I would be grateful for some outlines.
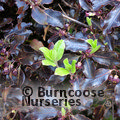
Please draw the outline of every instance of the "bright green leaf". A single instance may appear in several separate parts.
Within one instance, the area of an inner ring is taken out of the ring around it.
[[[73,66],[69,64],[68,58],[66,58],[63,62],[66,70],[70,71],[72,67]]]
[[[107,42],[105,43],[104,44],[104,45],[108,45],[108,42]]]
[[[75,73],[76,71],[76,66],[75,65],[77,61],[75,60],[73,60],[71,65],[72,65],[71,73]]]
[[[55,74],[55,75],[64,76],[69,74],[69,71],[64,68],[60,67],[58,67],[57,69],[56,67]]]
[[[60,28],[56,27],[56,30],[60,30]]]
[[[94,42],[94,49],[97,45],[97,39],[96,39],[92,42]]]
[[[86,17],[86,20],[89,26],[92,26],[92,22],[91,21],[92,18]]]
[[[93,40],[92,39],[88,39],[87,42],[92,46],[90,47],[94,48]]]
[[[70,111],[71,107],[70,105],[68,101],[67,103],[64,102],[65,106],[66,104],[68,105],[64,107],[68,108]]]
[[[78,51],[81,53],[82,55],[82,51]]]
[[[63,107],[61,108],[62,116],[65,116],[66,112],[66,111]]]
[[[92,39],[88,39],[87,42],[92,46],[90,47],[95,48],[97,45],[97,39],[96,39],[93,41]]]
[[[92,48],[90,49],[92,49],[90,53],[91,54],[96,52],[101,46],[102,45],[97,46],[97,39],[96,39],[93,41],[92,39],[88,39],[87,41],[91,46]]]
[[[92,30],[90,33],[93,35],[93,34]]]
[[[91,51],[90,54],[94,53],[98,50],[100,50],[98,49],[102,46],[100,45],[95,48],[91,50],[93,51]]]
[[[50,65],[54,67],[57,65],[55,63],[49,60],[42,60],[42,64],[48,66]]]
[[[46,59],[47,59],[52,61],[52,57],[50,53],[50,50],[46,47],[42,47],[38,50],[42,51]]]
[[[55,49],[54,49],[52,50],[51,51],[52,60],[55,62],[57,62],[56,58],[57,60],[57,53]]]
[[[59,61],[62,57],[64,52],[65,46],[64,40],[60,40],[56,42],[53,49],[55,49],[57,54],[57,56],[56,60]]]

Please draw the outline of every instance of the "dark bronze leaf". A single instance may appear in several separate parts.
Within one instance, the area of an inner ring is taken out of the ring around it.
[[[67,38],[69,39],[62,39],[65,41],[66,49],[67,50],[74,51],[72,52],[86,51],[89,47],[89,46],[86,41],[82,40],[73,39]]]
[[[83,89],[89,88],[98,87],[104,83],[108,78],[109,75],[111,74],[112,70],[102,68],[98,69],[95,73],[95,77],[92,79],[84,79],[86,80],[82,82],[84,83],[81,84],[81,86]]]
[[[87,11],[91,11],[92,9],[92,8],[88,2],[87,0],[79,0],[80,5],[83,9]]]
[[[49,4],[53,2],[53,0],[42,0],[41,4]]]
[[[83,73],[84,73],[86,77],[92,79],[90,78],[94,78],[95,74],[95,67],[93,61],[88,58],[86,58],[83,63]]]
[[[103,52],[96,52],[94,56],[92,57],[93,59],[94,60],[100,64],[108,66],[111,65],[119,65],[120,63],[118,59],[117,61],[117,57],[118,57],[116,53],[114,52],[105,52],[101,51]]]
[[[49,9],[44,11],[37,6],[34,6],[32,10],[32,14],[31,15],[34,20],[38,23],[43,25],[47,25],[48,24],[53,26],[57,26],[62,28],[64,23],[62,15],[60,12]]]
[[[112,28],[117,27],[119,27],[120,25],[120,3],[119,5],[114,7],[107,16],[105,20],[104,19],[104,24],[103,29],[104,29],[103,33],[105,36],[106,33],[110,33]]]

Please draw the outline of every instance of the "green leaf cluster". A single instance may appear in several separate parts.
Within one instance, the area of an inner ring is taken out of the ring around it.
[[[64,52],[65,46],[65,44],[63,40],[58,40],[60,41],[57,41],[52,50],[49,50],[49,49],[45,47],[41,47],[39,50],[43,52],[45,59],[46,60],[42,60],[42,64],[47,66],[51,66],[56,67],[57,65],[57,68],[55,70],[55,75],[57,75],[64,76],[69,74],[77,72],[76,71],[76,67],[75,65],[77,61],[75,60],[74,59],[70,65],[67,57],[63,62],[65,67],[66,68],[59,67],[57,63],[62,57]]]
[[[46,59],[44,60],[42,60],[42,64],[48,66],[50,65],[51,66],[55,67],[57,65],[57,61],[59,61],[62,57],[64,52],[65,46],[65,44],[63,40],[60,40],[55,43],[57,44],[55,44],[53,49],[51,50],[49,50],[49,49],[45,47],[41,47],[39,50],[43,52],[44,56]]]
[[[93,41],[92,39],[88,39],[87,41],[91,46],[91,50],[90,54],[92,54],[96,52],[98,50],[100,50],[98,49],[102,46],[100,45],[97,46],[97,39],[96,39]]]
[[[63,62],[65,67],[65,68],[60,67],[56,68],[55,72],[55,76],[56,75],[64,76],[69,74],[77,72],[76,71],[76,66],[75,65],[77,61],[75,60],[74,59],[70,65],[67,57]]]

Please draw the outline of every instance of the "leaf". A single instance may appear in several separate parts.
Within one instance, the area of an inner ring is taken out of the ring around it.
[[[67,53],[65,53],[60,61],[58,61],[59,66],[64,68],[66,66],[62,63],[65,63],[63,62],[67,57],[70,64],[72,63],[72,59],[73,60],[79,61],[78,60],[80,56],[75,54]]]
[[[34,6],[32,10],[32,14],[31,15],[34,20],[38,23],[43,25],[47,25],[48,24],[53,26],[57,26],[63,28],[64,23],[62,14],[60,12],[49,9],[44,11],[37,6]]]
[[[119,5],[114,7],[107,16],[107,17],[104,21],[104,23],[103,30],[104,28],[103,32],[104,36],[106,33],[110,33],[112,28],[117,27],[119,27],[120,25],[120,3]]]
[[[64,22],[63,17],[61,13],[62,12],[55,11],[51,9],[47,9],[49,10],[45,10],[45,14],[47,15],[47,23],[53,26],[55,26],[63,28],[64,26]]]
[[[25,1],[16,0],[16,2],[15,2],[18,8],[17,13],[15,13],[20,15],[17,16],[18,20],[18,28],[21,29],[21,26],[22,20],[26,14],[25,15],[25,11],[29,8],[28,3],[27,5]]]
[[[94,64],[92,60],[88,58],[86,58],[83,62],[83,72],[87,78],[94,78],[95,76],[95,68]]]
[[[64,39],[65,44],[66,46],[66,50],[69,50],[73,52],[86,51],[89,47],[86,41],[73,39]]]
[[[57,111],[55,108],[51,107],[38,107],[34,109],[30,112],[28,112],[28,113],[25,117],[25,119],[27,119],[31,120],[32,117],[32,119],[41,120],[46,120],[51,118],[51,119],[57,116],[58,109]]]
[[[49,49],[45,47],[38,48],[40,49],[38,50],[42,51],[46,59],[52,61],[53,60],[51,55],[53,54],[50,54],[50,50]]]
[[[68,103],[70,102],[67,102],[67,106],[65,106],[69,111],[71,108],[70,104]],[[64,103],[65,105],[65,102]]]
[[[76,71],[76,66],[75,65],[77,61],[75,60],[73,60],[71,65],[72,65],[71,73],[75,73]]]
[[[55,76],[56,75],[64,76],[69,74],[69,71],[64,68],[60,67],[58,68],[56,68],[55,72]]]
[[[102,68],[98,69],[95,73],[95,77],[91,79],[86,79],[83,83],[81,87],[84,89],[90,88],[91,86],[91,88],[94,87],[98,87],[102,84],[107,80],[109,75],[111,74],[112,70]]]
[[[49,60],[42,60],[42,64],[48,66],[50,65],[54,67],[57,65],[55,63]]]
[[[109,4],[112,3],[112,0],[103,0],[105,1],[101,0],[91,0],[92,4],[93,4],[92,7],[94,11],[98,11],[100,8]]]
[[[54,74],[53,70],[51,70],[51,68],[47,66],[42,66],[44,67],[40,67],[38,71],[40,79],[41,79],[41,84],[43,85],[44,84],[45,86],[46,82],[46,79],[49,79],[51,76],[52,75]],[[43,69],[44,69],[44,70],[43,71]],[[34,78],[33,77],[33,79],[34,79]],[[47,80],[47,82],[48,82],[48,81]]]
[[[75,116],[72,116],[72,120],[92,120],[90,119],[84,115],[80,114],[76,114]]]
[[[4,11],[4,9],[0,4],[0,12]]]
[[[23,1],[18,0],[14,0],[17,2],[15,2],[18,8],[17,14],[21,14],[21,13],[24,12],[26,12],[24,11],[28,9],[28,5]],[[22,11],[20,12],[19,9],[21,9],[22,7]]]
[[[91,48],[96,48],[97,46],[97,39],[94,40],[94,41],[91,39],[87,39],[87,42],[93,47]]]
[[[94,42],[94,49],[97,45],[97,39],[95,39]]]
[[[117,54],[115,52],[111,52],[99,51],[101,52],[96,52],[93,57],[92,57],[94,61],[98,62],[100,64],[108,66],[111,65],[116,65],[120,64],[120,61],[118,60],[117,59]]]
[[[101,68],[97,70],[95,74],[95,79],[92,81],[91,82],[93,86],[95,85],[96,86],[101,84],[107,80],[109,75],[111,74],[112,70],[108,69]]]
[[[89,97],[86,97],[83,95],[80,96],[80,101],[81,105],[77,107],[79,108],[76,109],[83,110],[84,110],[91,106],[91,105],[93,102],[93,98]],[[74,91],[78,90],[83,91],[88,89],[85,89],[83,85],[85,84],[81,84],[83,79],[84,82],[83,78],[84,77],[81,78],[77,80],[73,83],[73,89]],[[76,99],[76,97],[73,98]],[[79,117],[78,118],[79,120]],[[82,118],[81,117],[81,119],[82,119]],[[83,118],[83,120],[84,120],[84,119]]]
[[[58,40],[54,46],[53,50],[49,50],[49,49],[45,47],[42,47],[38,50],[41,50],[43,52],[46,59],[47,60],[42,61],[43,65],[52,65],[53,67],[57,65],[55,63],[62,58],[64,52],[65,44],[63,40],[59,40],[59,42]]]
[[[120,81],[115,87],[115,100],[116,104],[120,104]],[[119,106],[119,108],[120,108],[120,107]]]
[[[55,62],[57,62],[57,53],[55,49],[49,51],[51,51],[52,60]]]
[[[22,44],[22,42],[23,44],[26,38],[26,36],[16,35],[15,35],[10,37],[11,43],[11,48],[10,49],[11,53],[17,52],[16,51],[16,47]]]
[[[70,71],[72,69],[72,65],[69,64],[68,58],[66,58],[63,62],[66,70]]]
[[[59,61],[62,57],[64,52],[65,46],[65,44],[63,40],[60,40],[55,43],[57,44],[55,44],[53,49],[56,50],[57,58],[56,60]]]
[[[79,0],[79,3],[82,8],[87,11],[91,11],[92,9],[92,8],[88,2],[86,1],[88,0]]]
[[[21,64],[26,65],[31,65],[36,61],[37,61],[40,56],[41,55],[37,53],[29,46],[23,46],[23,47],[18,49],[20,49],[18,56],[19,56],[19,61],[20,59]],[[16,49],[13,51],[16,52]],[[41,59],[40,58],[40,60],[41,60]]]
[[[114,38],[110,35],[106,34],[105,38],[104,38],[106,43],[108,43],[109,48],[112,52],[113,51],[113,47],[112,42]]]
[[[91,39],[87,39],[87,41],[92,47],[93,49],[94,47],[93,40]]]
[[[91,50],[92,49],[90,53],[90,54],[94,53],[98,50],[100,50],[98,49],[102,46],[100,45],[97,46],[97,39],[93,41],[92,39],[88,39],[87,42],[92,46]]]
[[[47,17],[45,13],[43,13],[45,12],[41,10],[38,6],[34,6],[32,10],[32,14],[31,15],[34,20],[38,23],[44,25],[46,24]]]
[[[89,26],[93,26],[92,25],[91,19],[93,18],[86,17],[87,22]]]
[[[93,51],[90,52],[90,54],[94,53],[98,50],[100,50],[98,49],[102,46],[100,45],[98,46],[97,46],[91,50]]]
[[[55,85],[64,81],[66,77],[66,76],[53,75],[51,75],[48,81],[47,80],[48,85],[53,85],[54,84]]]
[[[66,112],[66,111],[63,107],[61,108],[62,116],[65,116]]]
[[[12,29],[10,31],[6,36],[8,39],[8,35],[9,37],[14,34],[21,35],[25,35],[27,37],[33,32],[30,30],[26,30],[26,27],[30,27],[32,24],[33,23],[28,23],[22,22],[21,25],[21,29],[18,28],[18,25],[17,25]]]
[[[87,35],[85,35],[80,31],[75,34],[75,39],[83,40],[83,41],[87,39]]]
[[[30,44],[30,45],[34,50],[39,51],[39,48],[44,46],[42,42],[37,40],[38,39],[33,39]]]
[[[53,2],[53,0],[42,0],[41,4],[49,4]]]
[[[12,22],[12,18],[5,18],[1,21],[0,22],[0,28],[6,25],[7,24],[13,23]]]
[[[0,0],[0,2],[6,3],[8,6],[13,7],[14,1],[4,0]]]

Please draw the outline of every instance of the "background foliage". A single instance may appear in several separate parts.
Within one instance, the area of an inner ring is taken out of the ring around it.
[[[120,33],[120,0],[61,0],[57,1],[53,0],[0,0],[0,118],[6,120],[14,119],[17,120],[34,120],[38,119],[42,120],[47,119],[59,120],[64,119],[77,120],[88,120],[92,119],[98,120],[102,119],[105,120],[120,119]],[[67,89],[79,90],[90,89],[88,90],[97,89],[103,89],[105,92],[105,96],[102,98],[89,98],[81,97],[81,106],[62,109],[57,108],[53,107],[21,107],[21,97],[22,95],[21,90],[25,85],[29,85],[35,88],[37,84],[40,86],[46,86],[46,89],[58,88]],[[42,47],[46,47],[50,50],[54,49],[54,44],[61,39],[65,42],[65,50],[61,60],[59,59],[58,65],[64,68],[63,62],[65,58],[68,58],[70,65],[73,60],[77,60],[76,67],[76,72],[71,75],[62,76],[54,75],[55,68],[50,66],[46,66],[42,65],[42,60],[44,60],[44,54],[38,49]],[[91,46],[87,41],[88,39],[97,40],[97,45],[101,47],[96,51],[91,53]]]

